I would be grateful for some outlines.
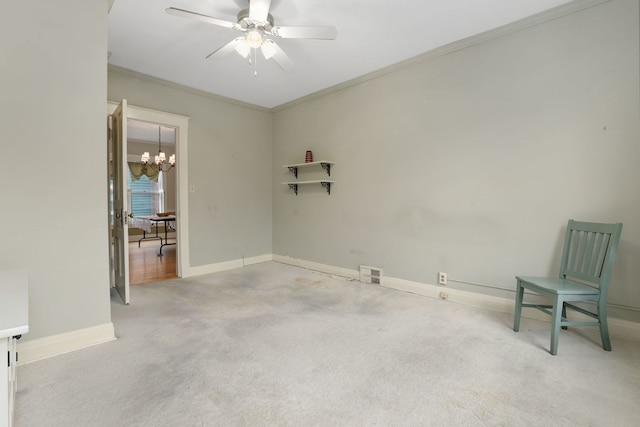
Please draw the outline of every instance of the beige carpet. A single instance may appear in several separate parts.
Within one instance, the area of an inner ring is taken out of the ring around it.
[[[561,333],[558,357],[548,355],[549,323],[524,319],[519,334],[512,331],[512,316],[360,283],[271,262],[222,273],[133,287],[131,307],[122,306],[114,296],[111,311],[119,340],[19,367],[16,426],[20,427],[69,426],[543,426],[636,426],[640,421],[640,343],[613,338],[613,352],[602,351],[597,334],[573,329]]]

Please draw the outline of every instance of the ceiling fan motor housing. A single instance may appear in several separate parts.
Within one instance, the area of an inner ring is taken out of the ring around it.
[[[273,16],[269,13],[266,21],[257,21],[250,19],[249,14],[249,9],[242,9],[237,15],[237,21],[241,31],[247,32],[253,29],[259,29],[266,33],[270,33],[274,25],[274,21]]]

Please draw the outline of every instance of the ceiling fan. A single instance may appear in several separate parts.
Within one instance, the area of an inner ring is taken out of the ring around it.
[[[240,31],[246,34],[235,39],[208,55],[206,59],[217,59],[235,50],[239,54],[245,58],[251,53],[251,49],[257,50],[259,48],[266,59],[273,58],[283,69],[287,70],[293,66],[293,62],[271,37],[297,39],[321,39],[330,40],[335,39],[338,30],[332,26],[275,26],[273,17],[269,12],[271,0],[250,0],[248,9],[241,10],[237,15],[237,23],[173,7],[166,8],[166,12],[173,15],[180,16]]]

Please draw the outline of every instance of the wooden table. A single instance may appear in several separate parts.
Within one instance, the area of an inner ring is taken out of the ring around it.
[[[167,215],[163,216],[141,216],[133,218],[137,221],[148,221],[149,226],[148,230],[151,231],[151,224],[155,224],[155,236],[147,236],[147,227],[132,221],[132,226],[143,229],[143,237],[139,241],[139,247],[142,240],[156,239],[160,239],[161,244],[158,256],[163,256],[162,250],[163,246],[174,245],[177,243],[168,243],[168,222],[175,221],[177,217],[174,215]],[[159,235],[157,225],[160,221],[164,223],[164,238]]]
[[[159,216],[150,218],[151,221],[156,223],[156,224],[160,222],[164,222],[164,244],[161,239],[160,249],[158,255],[159,256],[163,256],[162,249],[165,246],[172,245],[176,245],[176,243],[168,243],[168,222],[177,220],[175,215],[169,215],[167,216]],[[157,232],[157,224],[156,226],[156,234]]]

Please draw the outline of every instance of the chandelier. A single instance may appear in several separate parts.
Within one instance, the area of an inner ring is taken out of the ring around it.
[[[153,164],[157,165],[158,169],[165,172],[175,166],[176,160],[175,154],[171,154],[167,162],[166,156],[161,147],[161,126],[159,126],[159,138],[158,153],[155,157],[154,161],[150,162],[150,152],[144,152],[141,157],[141,163],[145,165]]]

